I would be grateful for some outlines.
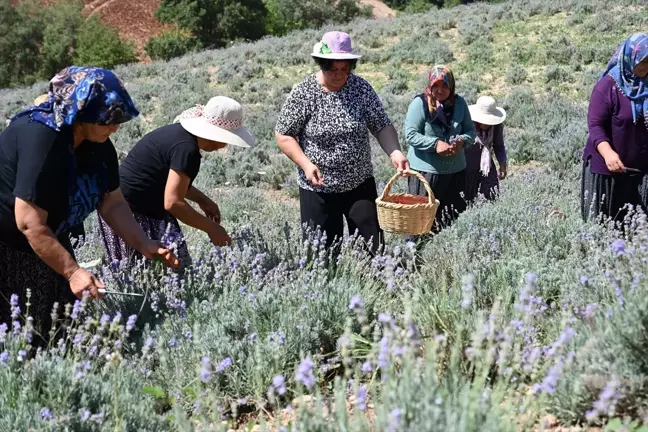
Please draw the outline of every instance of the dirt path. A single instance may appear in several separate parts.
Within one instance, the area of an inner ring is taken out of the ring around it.
[[[388,18],[392,17],[396,15],[396,11],[392,9],[380,0],[360,0],[360,4],[367,5],[373,7],[373,17],[377,19],[381,19]]]

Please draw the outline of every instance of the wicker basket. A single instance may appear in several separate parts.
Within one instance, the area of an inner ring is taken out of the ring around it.
[[[389,232],[416,235],[426,234],[430,232],[438,208],[440,203],[436,200],[432,191],[428,183],[422,175],[417,172],[408,169],[404,174],[416,176],[423,184],[428,194],[428,197],[401,193],[397,194],[390,194],[393,183],[403,175],[397,172],[389,181],[386,185],[382,195],[376,199],[378,218],[380,226],[384,231]]]

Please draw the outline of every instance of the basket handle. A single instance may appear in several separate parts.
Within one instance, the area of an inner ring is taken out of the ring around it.
[[[422,183],[425,189],[428,194],[429,204],[433,205],[435,198],[434,194],[432,190],[424,176],[417,172],[412,170],[406,170],[402,172],[397,172],[388,182],[385,187],[380,199],[383,200],[390,194],[392,186],[396,180],[404,174],[408,176],[416,176]]]

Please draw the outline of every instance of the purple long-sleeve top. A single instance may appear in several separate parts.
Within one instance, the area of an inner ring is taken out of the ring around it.
[[[617,152],[623,164],[627,167],[639,169],[648,173],[648,131],[643,118],[638,118],[635,124],[633,120],[632,103],[618,88],[613,78],[607,76],[595,85],[590,101],[588,113],[588,125],[589,133],[583,156],[584,161],[591,157],[591,171],[596,174],[605,175],[613,174],[607,169],[604,159],[597,150],[597,146],[601,143],[607,141],[615,152]]]
[[[501,125],[490,126],[494,128],[493,133],[493,138],[492,149],[499,164],[502,165],[507,163],[507,156],[504,141],[504,124],[499,124]],[[464,152],[466,160],[466,170],[471,171],[480,171],[481,150],[482,152],[481,146],[474,145],[465,149]],[[483,133],[480,128],[476,127],[478,137]]]

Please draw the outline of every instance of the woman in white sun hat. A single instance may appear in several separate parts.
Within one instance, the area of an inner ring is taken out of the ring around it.
[[[494,200],[499,192],[499,180],[503,180],[507,174],[507,157],[504,142],[504,128],[503,124],[506,118],[506,111],[496,105],[496,101],[491,97],[483,96],[478,99],[476,104],[469,106],[470,115],[474,123],[477,134],[474,146],[465,149],[466,166],[466,175],[465,198],[467,202],[473,201],[478,195],[482,195],[488,200]],[[494,152],[499,166],[499,172],[496,167],[490,152]]]
[[[334,31],[326,33],[310,54],[321,70],[307,76],[293,88],[281,110],[275,130],[279,148],[298,166],[298,182],[300,190],[301,221],[312,229],[321,229],[326,235],[326,247],[342,238],[345,218],[351,236],[357,231],[367,244],[371,244],[370,251],[376,251],[381,240],[381,232],[378,222],[376,205],[377,191],[373,173],[369,132],[374,135],[396,169],[400,171],[410,168],[407,159],[401,151],[396,131],[379,98],[369,83],[353,73],[360,56],[353,51],[350,36],[346,33]]]
[[[192,184],[198,173],[201,161],[200,150],[209,152],[221,149],[228,145],[246,148],[254,145],[254,138],[243,125],[243,110],[239,103],[227,97],[220,96],[212,98],[205,106],[198,105],[185,111],[176,118],[173,124],[162,127],[147,134],[132,148],[120,167],[120,187],[136,219],[150,238],[158,240],[175,250],[184,267],[190,258],[178,220],[207,233],[216,246],[225,246],[231,244],[231,239],[220,224],[221,217],[218,205]],[[100,220],[100,232],[110,261],[132,260],[141,257],[120,238],[104,221]],[[192,208],[186,200],[197,203],[204,215]]]

